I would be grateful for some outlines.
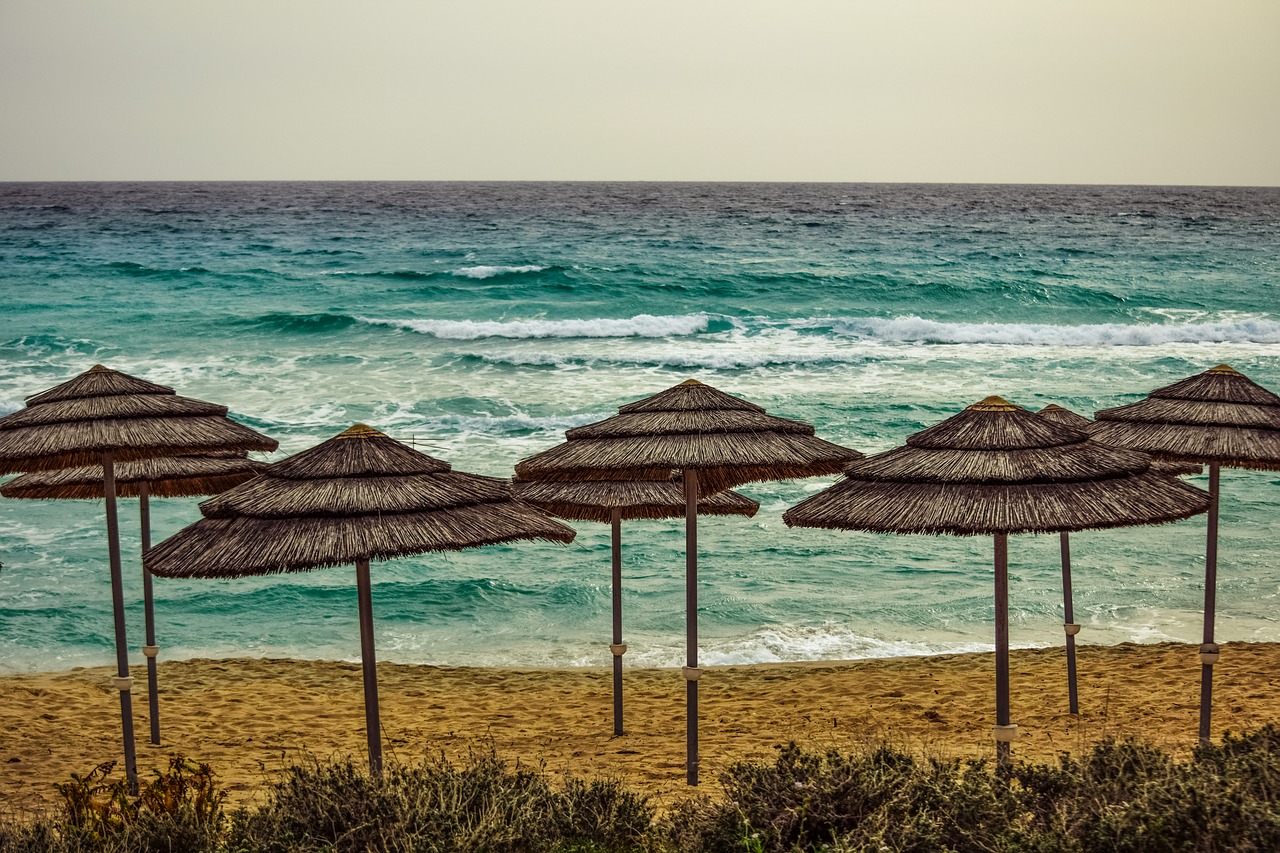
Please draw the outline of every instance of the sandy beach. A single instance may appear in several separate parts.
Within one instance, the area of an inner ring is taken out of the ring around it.
[[[491,748],[508,760],[581,776],[616,776],[664,801],[689,792],[684,782],[684,686],[677,670],[627,670],[627,734],[612,737],[609,669],[520,670],[380,664],[381,713],[389,760],[409,761],[440,752],[453,757]],[[775,745],[791,740],[815,748],[848,748],[883,739],[922,754],[972,758],[993,756],[993,653],[926,657],[742,666],[711,669],[703,678],[701,732],[704,793],[716,794],[716,772],[737,759],[769,758]],[[305,759],[365,755],[360,666],[354,663],[268,659],[191,660],[161,663],[162,746],[147,743],[146,690],[134,694],[141,777],[177,754],[212,763],[237,803],[251,802],[280,768]],[[1080,648],[1080,716],[1068,714],[1063,649],[1033,649],[1012,651],[1013,718],[1022,728],[1014,749],[1018,757],[1050,759],[1063,750],[1079,751],[1108,736],[1137,736],[1184,753],[1195,744],[1200,671],[1195,647],[1183,643]],[[8,808],[38,808],[55,800],[51,784],[120,756],[118,704],[106,667],[1,677],[0,804]],[[1214,737],[1280,720],[1280,643],[1227,644],[1216,670]],[[135,669],[136,685],[145,686],[145,669]]]

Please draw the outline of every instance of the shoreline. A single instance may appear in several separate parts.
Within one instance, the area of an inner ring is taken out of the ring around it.
[[[410,763],[428,754],[460,758],[477,749],[560,776],[617,777],[663,803],[694,793],[684,784],[685,692],[678,668],[624,670],[626,735],[612,737],[611,669],[600,667],[563,669],[460,667],[379,663],[378,674],[386,759]],[[775,746],[793,740],[809,748],[850,750],[885,741],[918,754],[959,759],[994,758],[994,652],[710,667],[702,679],[700,723],[702,794],[717,794],[716,773],[737,760],[771,760]],[[134,667],[134,719],[141,780],[176,754],[212,764],[234,805],[251,803],[273,776],[292,763],[351,755],[359,766],[365,762],[362,674],[359,663],[260,658],[160,661],[162,746],[150,745],[145,666]],[[1137,737],[1184,755],[1196,745],[1200,672],[1196,644],[1079,645],[1080,715],[1068,714],[1064,650],[1060,647],[1011,650],[1012,718],[1020,727],[1014,757],[1051,762],[1061,751],[1081,752],[1107,737]],[[0,728],[11,734],[0,745],[0,809],[37,810],[57,802],[51,784],[88,772],[104,761],[121,760],[119,704],[111,684],[112,666],[0,676]],[[1280,721],[1280,643],[1227,643],[1215,672],[1213,738]]]

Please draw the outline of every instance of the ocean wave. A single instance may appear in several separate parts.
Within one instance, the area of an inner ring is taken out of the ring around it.
[[[1076,347],[1136,347],[1183,343],[1249,343],[1280,344],[1280,322],[1262,319],[1255,319],[1177,324],[1095,324],[1073,325],[975,323],[947,323],[910,316],[889,319],[871,318],[833,318],[798,322],[798,327],[826,327],[839,336],[893,342],[952,344],[1001,344]]]
[[[703,332],[724,330],[733,326],[728,320],[700,312],[692,315],[662,316],[643,314],[627,318],[568,319],[562,320],[535,319],[496,321],[409,319],[402,320],[356,317],[360,322],[391,327],[448,340],[474,340],[484,338],[528,339],[551,338],[596,338],[641,337],[660,338],[695,335]]]
[[[829,623],[819,626],[783,625],[763,626],[742,637],[717,639],[705,638],[699,642],[701,664],[707,666],[728,666],[822,660],[849,660],[991,651],[990,643],[956,640],[917,641],[913,640],[886,640],[855,632],[842,625]],[[648,667],[673,667],[682,664],[685,652],[682,646],[661,641],[642,645],[632,640],[633,665]],[[599,653],[571,661],[574,666],[598,665]]]
[[[402,433],[412,438],[419,429],[428,435],[461,433],[468,434],[525,434],[541,432],[561,432],[608,417],[610,412],[593,412],[574,416],[537,417],[521,413],[501,416],[455,415],[436,416],[414,421],[412,425],[396,431],[395,437],[403,438]]]
[[[317,275],[326,276],[366,278],[381,278],[411,281],[427,281],[438,277],[441,273],[430,271],[422,271],[407,269],[399,270],[381,270],[369,271],[339,270],[321,271]]]
[[[491,365],[522,367],[577,368],[605,365],[615,366],[677,368],[724,370],[746,370],[767,367],[800,366],[817,367],[866,363],[871,359],[863,352],[756,352],[726,349],[699,351],[624,351],[593,355],[541,353],[527,351],[475,354],[453,353],[452,357],[462,360],[473,360]]]
[[[348,329],[358,324],[358,320],[350,315],[330,313],[294,314],[283,312],[273,312],[256,317],[244,319],[240,322],[253,327],[273,331],[293,333],[316,333]]]
[[[1,345],[4,349],[21,351],[29,356],[40,358],[62,355],[84,357],[92,357],[108,348],[103,344],[83,338],[68,338],[51,334],[29,334],[5,342]]]
[[[480,265],[452,270],[449,274],[460,277],[475,279],[486,279],[505,276],[542,272],[551,268],[531,264],[509,266],[499,265]]]
[[[114,261],[102,265],[107,269],[120,274],[138,277],[160,277],[167,278],[176,277],[187,274],[205,274],[213,271],[201,266],[196,266],[172,268],[160,268],[148,266],[140,263],[127,261]]]

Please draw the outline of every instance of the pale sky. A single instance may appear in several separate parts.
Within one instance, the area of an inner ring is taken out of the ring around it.
[[[1280,0],[447,0],[0,0],[0,180],[632,180],[853,181],[1280,185]]]

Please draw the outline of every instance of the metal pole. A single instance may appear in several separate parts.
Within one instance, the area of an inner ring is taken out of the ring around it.
[[[105,452],[102,457],[104,472],[104,492],[109,553],[109,562],[112,588],[114,627],[117,663],[117,675],[114,684],[119,691],[126,776],[130,793],[136,795],[138,791],[136,756],[132,716],[131,688],[132,680],[129,675],[129,667],[125,617],[113,457],[111,452]]]
[[[624,735],[623,715],[622,654],[625,650],[622,635],[622,586],[621,563],[621,509],[613,508],[611,516],[612,538],[612,620],[613,694],[614,736]]]
[[[365,711],[370,770],[375,779],[382,776],[382,754],[380,734],[380,723],[373,626],[369,564],[368,559],[357,560],[358,605],[361,636],[362,663],[365,697]]]
[[[995,579],[996,701],[997,761],[1003,765],[1010,761],[1010,741],[1002,738],[1002,733],[1008,732],[1011,736],[1010,723],[1009,646],[1007,562],[1007,534],[999,533],[995,535],[994,561]]]
[[[1210,743],[1213,667],[1218,660],[1219,649],[1214,640],[1214,626],[1216,603],[1217,554],[1219,508],[1220,468],[1219,463],[1211,463],[1209,474],[1210,503],[1208,512],[1203,639],[1200,651],[1202,665],[1199,731],[1199,741],[1204,746]]]
[[[157,662],[158,648],[156,644],[153,598],[153,587],[152,574],[143,563],[143,578],[145,629],[145,643],[143,650],[147,665],[150,720],[150,742],[154,745],[161,745],[159,713]],[[144,555],[151,548],[150,537],[149,484],[143,480],[139,485],[141,540],[141,550]]]
[[[1074,622],[1069,532],[1060,532],[1062,582],[1064,603],[1064,626],[1066,633],[1066,647],[1069,699],[1069,712],[1074,715],[1079,713],[1077,685],[1077,670],[1075,640],[1075,634],[1079,629],[1079,625]]]
[[[685,497],[686,549],[687,664],[683,671],[687,687],[687,784],[695,787],[698,783],[699,760],[698,755],[698,679],[701,673],[698,668],[697,627],[697,526],[698,474],[696,469],[683,469],[683,477]]]

